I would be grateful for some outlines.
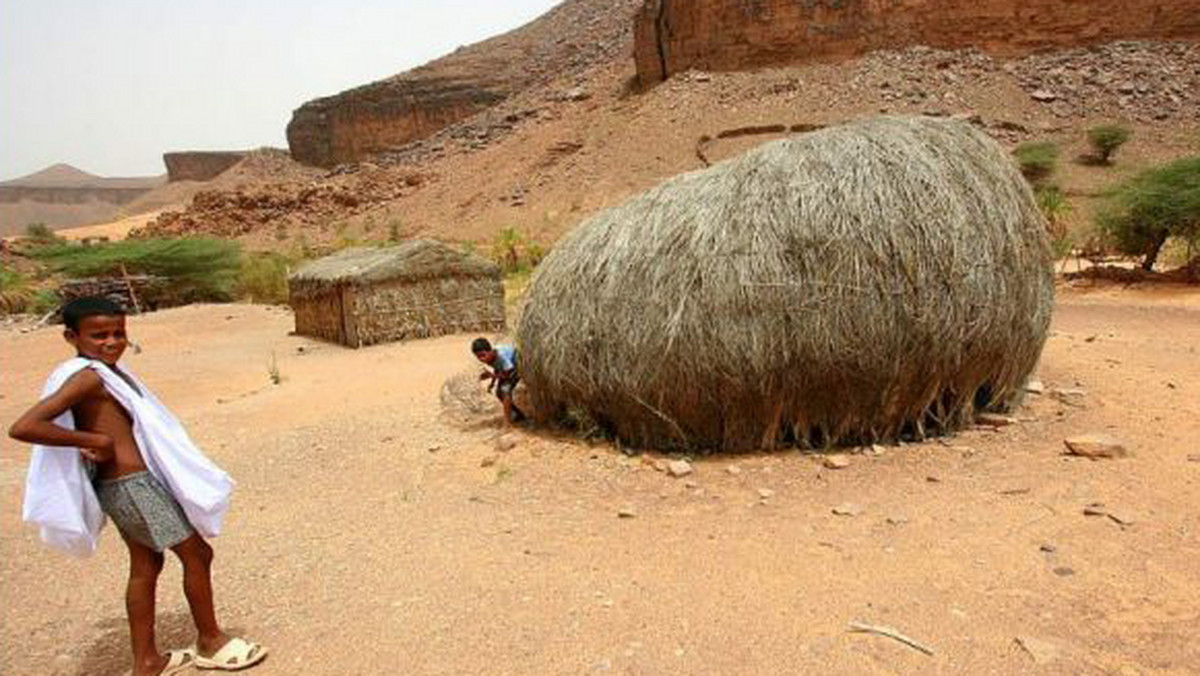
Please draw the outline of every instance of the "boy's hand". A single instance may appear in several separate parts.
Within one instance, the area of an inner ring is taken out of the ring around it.
[[[479,380],[481,381],[490,379],[494,379],[494,374],[485,371],[480,374]]]
[[[79,450],[81,455],[86,459],[92,462],[100,464],[112,460],[114,456],[114,443],[111,437],[103,436],[104,441],[91,447],[81,447]]]

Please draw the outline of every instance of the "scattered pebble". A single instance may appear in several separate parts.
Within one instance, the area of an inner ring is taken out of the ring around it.
[[[1124,442],[1114,437],[1102,434],[1087,434],[1064,439],[1068,454],[1076,455],[1093,459],[1107,458],[1106,459],[1126,457],[1128,452]]]
[[[496,455],[494,454],[483,457],[480,463],[480,467],[486,468],[491,467],[495,465],[498,459]]]
[[[496,439],[496,446],[497,450],[504,452],[510,451],[518,445],[518,441],[515,435],[511,434],[503,434]]]
[[[902,525],[908,523],[907,517],[898,515],[894,515],[886,517],[886,522],[890,525]]]
[[[1025,391],[1034,394],[1043,394],[1045,391],[1045,387],[1041,380],[1031,379],[1025,384]]]
[[[1052,544],[1047,543],[1041,545],[1039,549],[1041,552],[1048,553],[1054,553],[1057,551],[1057,547]]]
[[[1200,454],[1189,454],[1187,457],[1188,462],[1200,463]]]
[[[775,491],[767,488],[760,488],[757,492],[762,500],[767,500],[775,495]]]
[[[1057,567],[1053,569],[1053,573],[1058,576],[1062,577],[1071,576],[1075,574],[1075,572],[1072,568],[1063,566],[1065,567]]]
[[[843,503],[833,508],[832,511],[835,515],[846,516],[856,516],[861,514],[865,511],[863,507],[855,503],[846,502],[848,503]]]
[[[851,463],[849,457],[843,454],[825,455],[823,462],[823,466],[829,469],[837,470],[849,467]]]
[[[742,473],[742,469],[736,465],[731,465],[726,468],[726,472],[731,475],[736,476],[740,475]]]
[[[667,470],[672,476],[678,478],[692,474],[694,470],[691,464],[685,460],[675,460],[668,463]]]
[[[619,509],[617,513],[618,517],[624,519],[628,519],[637,517],[637,512],[635,508],[631,506],[626,506]]]

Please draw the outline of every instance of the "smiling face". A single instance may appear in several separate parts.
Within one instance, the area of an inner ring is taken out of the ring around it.
[[[78,330],[67,329],[64,333],[66,340],[74,346],[80,356],[98,360],[110,365],[115,365],[126,349],[128,344],[125,325],[125,317],[121,315],[93,315],[82,318],[79,322]]]

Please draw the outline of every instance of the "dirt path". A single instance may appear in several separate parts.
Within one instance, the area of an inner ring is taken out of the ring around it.
[[[240,482],[226,534],[217,540],[217,589],[228,625],[268,644],[274,653],[256,674],[767,674],[1195,674],[1200,663],[1200,464],[1187,458],[1200,451],[1200,294],[1063,291],[1039,375],[1049,388],[1083,389],[1083,395],[1031,396],[1020,423],[997,432],[974,430],[948,441],[888,448],[879,456],[855,456],[849,469],[825,470],[817,458],[791,452],[698,460],[695,475],[677,480],[607,447],[527,434],[493,466],[495,421],[464,429],[439,420],[438,389],[445,378],[471,365],[464,336],[350,351],[290,336],[291,318],[285,311],[253,306],[189,307],[133,319],[131,328],[144,351],[127,362],[177,410],[202,446]],[[77,563],[48,550],[18,520],[27,449],[6,440],[0,455],[0,674],[123,674],[127,649],[121,593],[125,563],[121,544],[110,531],[95,559]],[[67,354],[54,329],[0,335],[1,420],[7,425],[31,400],[47,370]],[[1093,462],[1060,455],[1064,435],[1108,431],[1131,442],[1131,459]],[[177,566],[169,566],[160,593],[160,631],[168,645],[190,640]],[[893,627],[934,649],[929,657],[888,638],[846,632],[854,620]],[[1091,502],[1103,502],[1134,525],[1082,514]],[[857,516],[837,516],[831,508],[850,501],[863,509]],[[272,353],[284,382],[270,385]],[[1015,643],[1025,636],[1044,664]]]

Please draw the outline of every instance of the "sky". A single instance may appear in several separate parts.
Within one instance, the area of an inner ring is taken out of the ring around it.
[[[286,147],[285,128],[293,110],[306,101],[393,75],[466,45],[522,25],[558,4],[559,0],[210,0],[195,2],[171,0],[0,0],[0,181],[21,176],[61,161],[101,176],[157,175],[166,172],[160,156],[166,151]]]

